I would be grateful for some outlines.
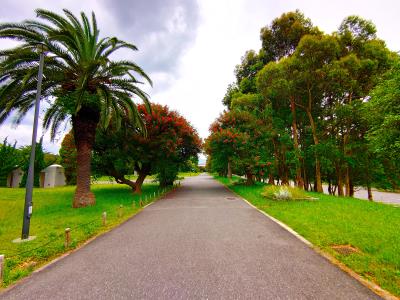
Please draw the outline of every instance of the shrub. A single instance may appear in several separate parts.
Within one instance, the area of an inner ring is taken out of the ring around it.
[[[263,189],[262,196],[263,196],[269,199],[280,200],[312,200],[313,198],[307,195],[305,191],[301,189],[295,187],[285,186],[280,186],[268,185]]]

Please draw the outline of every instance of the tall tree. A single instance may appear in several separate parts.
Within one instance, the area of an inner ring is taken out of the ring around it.
[[[339,55],[339,46],[336,40],[330,36],[313,36],[309,35],[302,38],[293,56],[295,66],[294,75],[295,84],[300,88],[296,88],[299,92],[303,86],[303,93],[295,104],[300,108],[304,110],[308,118],[311,130],[315,148],[315,181],[316,191],[323,192],[322,186],[321,167],[321,161],[318,153],[320,141],[320,136],[318,124],[321,106],[323,105],[323,98],[324,94],[323,85],[327,73],[333,61],[337,59]]]
[[[35,99],[39,56],[38,49],[44,47],[48,54],[45,59],[44,76],[42,91],[44,97],[53,100],[44,117],[44,128],[51,128],[52,137],[54,137],[60,124],[67,119],[71,119],[77,150],[77,185],[72,207],[81,207],[95,204],[95,198],[90,189],[91,154],[95,138],[96,127],[100,124],[107,127],[112,119],[118,125],[121,121],[121,116],[126,116],[139,127],[143,125],[132,97],[137,96],[148,105],[148,96],[137,85],[141,82],[134,76],[139,75],[150,83],[151,81],[141,68],[132,61],[123,60],[113,61],[110,56],[118,50],[124,48],[131,50],[137,50],[136,46],[113,37],[100,38],[95,16],[93,12],[91,20],[82,12],[80,20],[69,11],[64,9],[64,16],[45,10],[39,9],[35,12],[42,21],[30,20],[19,23],[5,23],[0,25],[0,38],[7,38],[20,41],[20,45],[13,49],[0,51],[0,81],[3,85],[0,90],[0,124],[15,110],[19,123],[34,104]]]
[[[107,130],[99,130],[97,134],[97,138],[95,146],[95,155],[94,160],[96,169],[102,174],[113,176],[118,183],[130,185],[135,192],[140,193],[143,182],[148,175],[157,174],[161,185],[167,185],[172,184],[179,170],[179,166],[184,165],[186,161],[200,152],[201,145],[201,141],[196,131],[187,120],[175,111],[171,111],[167,106],[152,104],[149,113],[144,105],[139,105],[138,110],[144,121],[147,134],[145,135],[138,131],[136,127],[128,126],[124,128],[118,129],[111,127]],[[125,175],[131,174],[135,171],[139,174],[135,183],[125,177]]]
[[[299,96],[293,83],[293,59],[289,58],[285,58],[277,62],[271,62],[264,67],[258,74],[257,80],[258,88],[264,97],[271,103],[272,112],[271,116],[276,119],[274,123],[276,125],[274,129],[275,135],[273,142],[274,146],[278,146],[277,143],[281,136],[290,135],[293,139],[293,148],[297,161],[295,162],[296,174],[295,182],[298,187],[304,187],[304,182],[301,170],[303,160],[299,143],[299,133],[298,128],[296,100]],[[283,166],[279,169],[287,168],[286,163],[281,160],[286,157],[283,155],[278,155],[278,153],[287,151],[285,143],[280,143],[280,149],[275,149],[275,159],[282,159],[275,164]],[[287,128],[291,126],[291,132],[287,133]],[[279,172],[282,174],[285,172]]]
[[[302,37],[309,34],[320,34],[319,28],[314,27],[310,19],[305,17],[299,10],[294,11],[282,14],[279,18],[274,19],[270,25],[262,28],[260,36],[262,43],[262,47],[264,62],[267,63],[271,61],[277,61],[284,57],[290,56],[295,50]]]
[[[392,70],[387,73],[384,79],[372,92],[372,97],[365,107],[364,114],[370,125],[367,134],[367,138],[370,144],[372,150],[382,162],[385,169],[386,176],[390,183],[393,189],[398,189],[400,185],[400,63],[397,61]]]

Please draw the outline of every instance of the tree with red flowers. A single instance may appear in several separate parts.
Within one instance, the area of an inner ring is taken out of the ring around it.
[[[205,149],[207,154],[211,156],[211,167],[213,171],[217,171],[219,174],[231,176],[232,169],[237,174],[242,174],[246,175],[248,185],[252,184],[257,171],[260,172],[261,161],[258,155],[260,138],[262,137],[262,132],[255,116],[248,112],[237,110],[233,110],[223,113],[210,127],[210,134],[205,143]]]
[[[122,126],[122,129],[109,128],[105,131],[98,130],[96,137],[96,143],[94,149],[94,165],[97,172],[114,177],[117,182],[131,186],[135,192],[140,193],[142,184],[147,176],[153,174],[157,174],[157,178],[162,186],[171,185],[176,178],[179,168],[183,164],[189,159],[199,153],[201,148],[201,140],[196,131],[187,120],[175,111],[171,111],[168,107],[156,104],[151,104],[151,112],[148,112],[144,105],[139,105],[138,108],[139,113],[144,121],[146,132],[139,132],[137,128]],[[126,174],[132,174],[135,170],[138,175],[136,183],[126,178]]]

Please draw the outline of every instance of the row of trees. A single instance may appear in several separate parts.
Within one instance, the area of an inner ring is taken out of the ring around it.
[[[96,133],[92,164],[93,173],[98,176],[105,175],[112,177],[120,184],[125,184],[131,187],[134,192],[141,193],[142,184],[148,175],[156,175],[161,186],[172,185],[177,176],[179,171],[197,171],[197,156],[201,148],[201,141],[196,131],[189,122],[175,111],[171,111],[168,107],[155,104],[151,104],[151,112],[148,111],[144,105],[138,105],[138,111],[144,123],[144,132],[136,127],[127,124],[118,128],[110,125],[107,129],[99,128]],[[68,184],[74,184],[76,180],[76,149],[72,131],[64,137],[60,151],[62,162],[65,169]],[[126,176],[134,173],[138,175],[137,180],[133,181]]]
[[[384,42],[377,37],[375,27],[372,23],[357,16],[350,16],[342,22],[337,32],[329,35],[322,32],[298,11],[285,13],[261,30],[262,47],[258,53],[251,50],[246,53],[235,70],[236,82],[229,86],[223,101],[227,108],[211,127],[205,148],[209,156],[208,167],[220,173],[231,175],[232,171],[239,174],[245,174],[250,185],[255,179],[267,179],[271,183],[289,184],[292,179],[298,187],[322,192],[322,182],[328,182],[329,192],[333,194],[353,196],[355,185],[367,186],[372,200],[371,184],[397,189],[400,183],[399,168],[400,164],[399,149],[400,138],[399,129],[399,62],[398,55],[388,50]]]

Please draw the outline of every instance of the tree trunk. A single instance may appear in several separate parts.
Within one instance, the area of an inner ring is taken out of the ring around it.
[[[117,183],[120,184],[125,184],[131,187],[134,192],[136,188],[136,186],[135,182],[132,181],[127,179],[123,176],[121,177],[114,177]]]
[[[332,192],[332,187],[331,180],[332,179],[328,178],[328,191],[329,195],[330,195],[334,194]]]
[[[345,175],[345,196],[349,197],[350,195],[350,179],[349,168],[347,165]]]
[[[317,154],[315,156],[315,165],[316,163],[315,172],[315,191],[322,193],[323,191],[322,186],[321,173],[321,169],[320,160]],[[312,131],[314,143],[316,145],[320,144],[319,143],[318,137],[316,131],[316,127],[310,110],[306,108],[306,112],[309,118],[310,123]]]
[[[350,177],[349,182],[350,186],[349,184],[350,190],[350,197],[354,197],[354,191],[355,193],[354,185],[351,173],[350,172]]]
[[[135,183],[136,187],[135,189],[135,193],[140,194],[142,193],[142,188],[141,190],[144,181],[147,175],[148,175],[147,172],[139,172],[139,175]]]
[[[272,171],[270,171],[268,175],[268,184],[275,185],[274,178]]]
[[[368,199],[369,201],[373,201],[373,197],[372,193],[371,184],[370,172],[368,163],[367,162],[366,173],[367,178],[366,182],[367,180],[367,185]]]
[[[282,168],[281,175],[282,185],[289,185],[289,169],[286,162],[286,147],[283,145],[281,148],[281,170]]]
[[[254,184],[253,175],[251,172],[247,171],[246,174],[246,185],[252,185]]]
[[[336,172],[337,178],[337,184],[338,192],[338,196],[344,196],[343,184],[343,180],[342,175],[341,168],[338,162],[335,165]]]
[[[308,182],[309,182],[307,173],[304,162],[304,161],[303,157],[301,161],[302,165],[302,171],[304,183],[303,182],[304,188],[304,190],[308,191]]]
[[[373,201],[373,196],[371,186],[369,182],[367,183],[368,199],[369,201]]]
[[[281,179],[282,177],[281,165],[280,160],[280,154],[278,148],[278,142],[275,137],[272,137],[272,139],[274,150],[274,163],[275,169],[278,173],[278,178],[277,180]]]
[[[295,105],[294,97],[290,97],[290,103],[292,115],[292,126],[294,145],[294,149],[298,160],[298,164],[296,164],[296,186],[300,188],[304,188],[304,182],[303,178],[301,174],[301,163],[302,163],[300,154],[299,149],[298,137],[297,126],[296,110]]]
[[[90,206],[95,204],[95,195],[90,191],[91,177],[91,161],[92,151],[95,140],[96,127],[99,121],[99,112],[83,106],[76,116],[72,116],[72,122],[74,133],[75,143],[77,151],[77,184],[72,206],[75,208]]]
[[[229,158],[228,160],[228,164],[227,169],[228,167],[227,174],[228,178],[232,179],[230,178],[232,178],[232,173],[231,162]]]

